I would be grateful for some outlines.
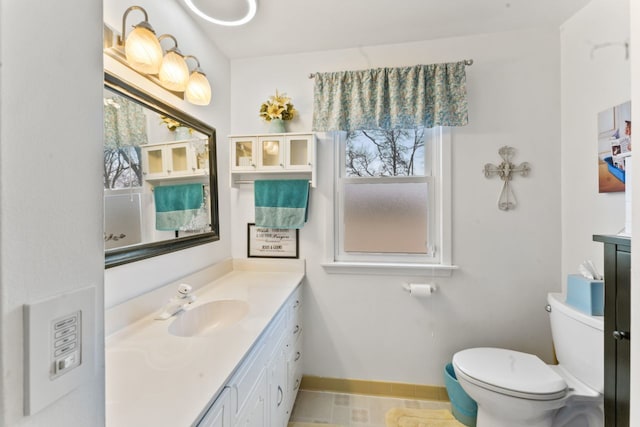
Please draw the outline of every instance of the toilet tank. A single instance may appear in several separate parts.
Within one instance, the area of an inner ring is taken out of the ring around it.
[[[567,371],[581,381],[599,393],[603,393],[604,385],[604,317],[588,315],[566,304],[563,295],[556,293],[549,293],[547,298],[550,308],[550,320],[553,339],[556,355],[560,365]]]

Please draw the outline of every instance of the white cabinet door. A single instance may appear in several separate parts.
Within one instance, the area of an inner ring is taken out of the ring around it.
[[[236,138],[231,138],[231,148],[230,152],[231,156],[231,171],[254,171],[257,164],[257,137],[238,137]]]
[[[299,170],[310,171],[315,159],[314,160],[315,152],[315,137],[312,133],[311,135],[301,135],[285,136],[285,159],[284,168],[290,170]]]
[[[267,402],[268,396],[266,371],[264,368],[261,372],[255,387],[251,393],[244,409],[238,418],[237,427],[269,427],[268,411]]]
[[[144,179],[152,179],[165,177],[168,166],[166,159],[166,153],[163,146],[159,145],[155,146],[145,146],[141,148],[142,158],[142,166]]]
[[[262,136],[258,138],[258,169],[266,171],[272,170],[276,170],[280,171],[284,169],[284,137],[280,136]]]
[[[287,356],[284,345],[284,334],[282,337],[278,345],[278,349],[271,360],[269,368],[270,378],[269,391],[270,427],[286,427],[289,417],[288,411],[287,376]]]
[[[225,388],[205,415],[198,425],[198,427],[231,427],[231,418],[230,414],[231,410],[229,389]]]
[[[183,143],[179,143],[167,145],[165,148],[166,152],[167,166],[167,177],[176,177],[193,175],[195,168],[194,161],[195,161],[192,148],[188,142]]]

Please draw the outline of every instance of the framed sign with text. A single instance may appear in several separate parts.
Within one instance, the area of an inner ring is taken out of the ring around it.
[[[278,228],[258,227],[253,223],[248,224],[247,257],[266,258],[299,258],[298,246],[299,234],[299,229],[286,229]]]

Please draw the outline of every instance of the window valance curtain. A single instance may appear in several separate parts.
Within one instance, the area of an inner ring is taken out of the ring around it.
[[[104,146],[110,148],[117,148],[127,146],[139,146],[148,142],[146,129],[147,127],[146,115],[142,106],[117,95],[113,95],[111,98],[105,99],[105,103],[103,112],[104,118]]]
[[[447,126],[462,126],[468,124],[465,61],[426,65],[396,68],[382,68],[366,70],[320,73],[315,73],[313,131],[346,131],[380,129],[408,129],[422,127]]]

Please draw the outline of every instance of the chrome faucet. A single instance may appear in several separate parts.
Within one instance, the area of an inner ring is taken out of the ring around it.
[[[191,294],[192,288],[189,284],[180,284],[178,288],[178,295],[170,299],[167,303],[163,309],[161,313],[156,316],[156,319],[161,320],[165,320],[171,317],[184,310],[187,306],[191,304],[196,300],[195,296]]]

